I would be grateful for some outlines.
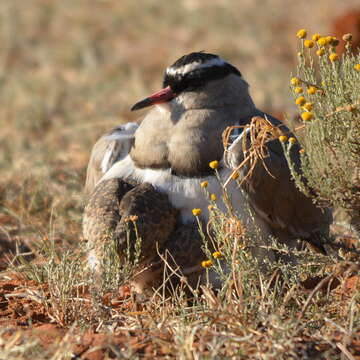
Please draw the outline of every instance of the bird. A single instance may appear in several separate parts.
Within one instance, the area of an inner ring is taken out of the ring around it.
[[[193,52],[181,57],[165,70],[162,89],[136,103],[130,110],[135,111],[150,107],[139,125],[126,126],[100,139],[93,149],[88,169],[87,186],[95,188],[113,179],[120,179],[123,183],[140,184],[150,184],[156,192],[166,195],[169,202],[178,213],[178,218],[170,238],[182,227],[194,226],[193,208],[202,208],[201,220],[206,223],[209,219],[208,201],[200,185],[205,180],[208,185],[207,190],[216,196],[218,208],[226,214],[227,204],[221,199],[223,188],[219,181],[228,179],[244,160],[244,136],[249,146],[249,133],[240,127],[249,124],[254,117],[266,118],[273,126],[290,133],[289,129],[277,119],[257,108],[251,97],[248,84],[237,68],[217,55],[204,52]],[[227,185],[233,208],[246,227],[256,226],[261,235],[256,243],[254,255],[263,258],[267,256],[273,260],[275,255],[259,246],[268,245],[270,236],[277,236],[280,241],[291,247],[295,247],[299,238],[323,251],[332,218],[331,209],[320,209],[296,187],[281,145],[277,138],[266,143],[267,156],[252,169],[252,173],[244,182],[230,181]],[[230,146],[225,150],[222,138],[223,132],[230,127],[237,127]],[[174,238],[167,246],[176,250],[179,258],[184,259],[183,253],[187,250]],[[297,145],[291,156],[296,168],[301,174],[301,161]],[[183,260],[182,267],[191,269],[200,256],[196,255],[193,259]],[[117,153],[116,148],[129,149],[128,153]],[[216,173],[209,165],[215,161],[217,165]],[[240,172],[243,179],[246,168]],[[115,141],[121,145],[108,145]],[[98,221],[91,216],[91,221]]]

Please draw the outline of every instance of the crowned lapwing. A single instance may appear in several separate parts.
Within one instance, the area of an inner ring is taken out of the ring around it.
[[[264,117],[275,127],[281,126],[284,131],[289,131],[280,121],[257,109],[249,93],[249,86],[237,68],[216,55],[202,52],[194,52],[182,57],[165,70],[163,89],[135,104],[131,110],[137,110],[152,106],[138,127],[132,123],[107,135],[94,147],[91,158],[97,160],[90,162],[88,170],[88,185],[111,183],[114,179],[131,184],[151,184],[152,190],[166,196],[170,204],[179,214],[176,227],[194,223],[192,208],[204,209],[201,216],[204,221],[209,219],[208,202],[199,183],[207,180],[209,192],[217,195],[219,208],[226,213],[226,206],[221,199],[222,187],[208,163],[215,161],[219,162],[218,174],[224,183],[243,160],[243,147],[238,140],[246,134],[240,130],[230,146],[225,153],[222,137],[223,131],[229,127],[249,124],[252,118],[257,116]],[[246,227],[254,220],[261,234],[259,245],[268,244],[268,236],[277,236],[281,242],[293,247],[298,238],[314,244],[322,250],[332,219],[331,210],[317,208],[313,202],[297,189],[293,180],[281,145],[277,138],[267,142],[267,157],[252,169],[252,173],[240,187],[236,181],[229,181],[227,191],[231,198],[233,208]],[[99,237],[91,237],[86,229],[92,224],[102,221],[89,204],[85,212],[84,233],[90,242],[96,243]],[[301,171],[300,157],[296,144],[292,157],[296,168]],[[116,192],[116,207],[121,201],[123,191]],[[117,148],[129,149],[127,154],[118,155]],[[189,268],[200,259],[189,257]],[[96,189],[92,196],[102,196]],[[92,263],[97,262],[92,253]],[[264,252],[259,250],[258,255],[263,256]],[[97,203],[93,198],[90,204]],[[121,213],[117,218],[121,222]],[[167,221],[165,216],[162,221]]]

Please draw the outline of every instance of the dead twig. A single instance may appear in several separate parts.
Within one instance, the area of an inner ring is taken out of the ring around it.
[[[319,282],[309,295],[298,317],[297,323],[297,327],[298,326],[305,313],[305,312],[309,306],[313,298],[319,290],[320,290],[326,285],[334,278],[335,278],[335,274],[331,274],[327,276]]]
[[[241,185],[250,177],[251,177],[257,163],[260,160],[266,171],[270,176],[274,178],[273,173],[272,175],[265,163],[265,159],[269,156],[266,144],[268,142],[274,140],[280,136],[285,134],[283,130],[280,129],[280,126],[274,126],[268,119],[257,116],[252,118],[251,123],[243,126],[234,126],[226,128],[223,134],[223,144],[226,152],[228,152],[231,145],[229,140],[233,130],[241,127],[244,131],[238,136],[242,137],[242,151],[245,159],[233,170],[228,179],[224,182],[224,188],[236,175],[236,174],[246,166],[249,167],[245,176],[241,180]],[[248,139],[247,133],[251,137]]]

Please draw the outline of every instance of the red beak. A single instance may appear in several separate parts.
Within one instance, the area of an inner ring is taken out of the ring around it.
[[[173,99],[176,95],[168,85],[167,87],[159,91],[140,101],[135,104],[131,109],[131,111],[139,110],[140,109],[153,105],[162,103],[167,102]]]

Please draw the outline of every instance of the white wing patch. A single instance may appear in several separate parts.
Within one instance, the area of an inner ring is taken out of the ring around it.
[[[109,169],[109,166],[110,160],[112,153],[113,150],[112,149],[108,149],[105,154],[101,162],[101,170],[104,175]]]
[[[104,174],[110,169],[114,162],[122,160],[123,158],[127,156],[130,150],[132,141],[133,141],[136,131],[139,126],[138,124],[133,122],[129,122],[112,130],[111,132],[105,135],[105,139],[109,141],[106,151],[101,162],[100,167],[103,174]]]
[[[235,128],[229,138],[231,144],[227,149],[225,152],[224,157],[224,161],[226,165],[227,166],[232,169],[234,169],[239,165],[238,160],[239,156],[238,155],[239,152],[242,152],[242,144],[243,138],[249,134],[250,130],[250,128],[248,128],[244,130],[241,128]]]

